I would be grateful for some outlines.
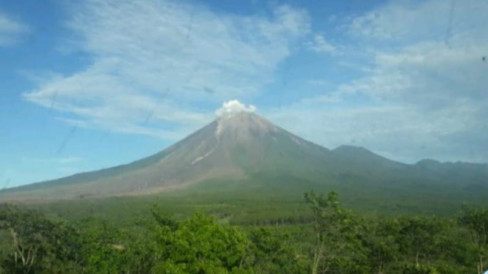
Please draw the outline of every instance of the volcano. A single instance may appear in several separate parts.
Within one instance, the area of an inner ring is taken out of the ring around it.
[[[443,163],[431,160],[424,160],[414,165],[405,164],[386,159],[362,147],[344,146],[331,150],[303,139],[275,125],[254,113],[242,111],[222,115],[214,121],[179,142],[156,154],[131,163],[97,171],[82,173],[63,178],[0,191],[0,200],[39,200],[76,199],[90,197],[99,197],[143,195],[186,189],[194,187],[205,188],[208,182],[217,181],[221,182],[220,187],[230,189],[238,184],[240,189],[272,190],[292,186],[302,189],[324,186],[354,189],[358,191],[375,188],[403,190],[407,186],[425,186],[442,188],[447,184],[463,188],[487,188],[488,168],[487,164]],[[462,176],[452,176],[453,169]]]

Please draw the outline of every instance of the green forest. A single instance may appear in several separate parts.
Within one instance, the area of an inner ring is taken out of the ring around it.
[[[156,204],[145,215],[135,216],[129,221],[119,222],[110,219],[91,216],[68,218],[23,206],[8,204],[1,205],[0,216],[0,273],[481,273],[488,265],[488,210],[476,208],[463,208],[453,217],[439,217],[420,215],[371,215],[354,212],[342,206],[337,192],[319,194],[311,191],[304,194],[304,200],[308,213],[306,218],[284,218],[279,222],[262,222],[258,224],[236,224],[225,222],[225,217],[198,210],[186,217],[175,217]]]

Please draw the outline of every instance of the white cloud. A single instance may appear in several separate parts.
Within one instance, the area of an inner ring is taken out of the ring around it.
[[[408,103],[426,109],[455,107],[458,102],[469,102],[475,104],[484,103],[487,97],[488,78],[486,77],[488,69],[485,63],[481,61],[481,57],[488,48],[488,44],[481,44],[476,47],[470,47],[455,49],[450,49],[438,43],[419,43],[394,52],[385,53],[377,52],[375,56],[375,67],[368,76],[353,83],[348,86],[349,92],[360,92],[384,101]]]
[[[338,54],[339,52],[336,46],[333,45],[333,44],[326,40],[324,36],[320,34],[315,34],[312,40],[307,43],[308,48],[316,52],[321,53],[326,53],[332,55]]]
[[[217,116],[221,116],[227,114],[241,112],[255,112],[257,108],[253,105],[246,106],[237,100],[231,100],[223,103],[222,107],[215,112]]]
[[[331,148],[346,143],[364,146],[399,160],[413,162],[422,158],[433,157],[443,160],[458,160],[488,162],[488,124],[486,120],[488,111],[488,64],[481,59],[488,53],[488,33],[486,29],[488,22],[488,2],[473,0],[458,2],[452,9],[452,18],[448,19],[451,1],[432,0],[416,2],[394,1],[353,19],[349,22],[349,34],[357,40],[357,50],[365,56],[359,65],[370,64],[362,76],[339,86],[335,91],[301,101],[287,107],[267,110],[273,121],[316,142]]]
[[[19,40],[19,36],[27,32],[29,28],[24,24],[20,22],[16,21],[11,18],[0,12],[0,46],[8,46],[13,44]]]
[[[430,0],[418,2],[393,2],[352,20],[350,28],[355,34],[367,36],[367,38],[382,38],[395,41],[402,40],[402,43],[392,48],[389,41],[382,44],[364,42],[363,47],[373,48],[371,56],[372,65],[366,76],[342,86],[342,92],[359,93],[369,96],[387,103],[406,104],[424,111],[456,108],[460,104],[471,104],[475,109],[486,103],[488,96],[488,66],[481,60],[488,50],[488,32],[485,27],[488,23],[488,1],[467,0],[460,3],[453,1]],[[443,33],[443,38],[439,40],[439,33]],[[444,34],[449,34],[448,38]]]
[[[487,19],[486,12],[488,9],[488,2],[484,0],[449,1],[441,0],[431,0],[427,1],[392,1],[360,16],[355,17],[350,21],[346,27],[353,36],[375,40],[410,44],[414,42],[424,41],[428,40],[433,41],[442,42],[449,45],[478,43],[480,41],[487,41],[488,37],[488,33],[485,28]]]
[[[378,106],[368,105],[351,107],[344,102],[340,103],[306,102],[280,108],[270,109],[263,112],[269,119],[281,126],[307,139],[330,148],[346,144],[361,146],[371,149],[393,159],[408,162],[414,162],[424,158],[435,158],[446,161],[453,161],[462,160],[469,161],[488,162],[485,154],[486,142],[488,135],[487,127],[483,130],[482,125],[476,123],[479,119],[473,120],[475,113],[468,107],[464,107],[441,110],[429,113],[421,112],[412,107],[399,105],[384,105]]]
[[[228,98],[241,98],[245,100],[262,92],[273,79],[275,71],[283,61],[293,53],[293,48],[311,33],[310,20],[306,12],[286,6],[275,6],[269,15],[251,15],[219,14],[201,5],[191,5],[179,2],[149,0],[139,1],[121,1],[114,5],[107,1],[90,1],[74,6],[69,25],[77,38],[69,43],[73,50],[88,53],[94,62],[73,75],[57,75],[39,82],[38,88],[24,95],[25,100],[66,113],[60,119],[75,126],[108,129],[114,131],[150,135],[176,140],[213,118],[211,108]],[[471,160],[487,162],[488,126],[485,121],[488,114],[488,63],[481,60],[488,54],[488,2],[483,0],[448,1],[431,0],[427,1],[392,1],[346,21],[344,36],[329,42],[330,37],[317,34],[304,44],[308,49],[341,57],[338,61],[355,72],[338,77],[344,82],[332,91],[326,81],[316,79],[307,83],[327,90],[322,95],[303,99],[286,107],[260,110],[281,125],[318,143],[331,147],[346,143],[362,145],[402,160],[414,161],[424,157],[436,157],[442,160]],[[247,109],[251,108],[236,101],[230,109]],[[351,75],[361,75],[351,81]],[[354,41],[345,44],[336,41]]]
[[[290,55],[292,46],[309,32],[309,18],[305,12],[285,6],[275,6],[269,16],[250,16],[216,13],[201,5],[190,5],[180,2],[147,0],[143,1],[121,1],[114,5],[107,1],[87,1],[73,7],[73,13],[69,25],[77,38],[70,43],[73,50],[81,50],[91,55],[94,62],[83,70],[74,74],[43,81],[37,89],[23,95],[26,100],[76,116],[63,118],[74,120],[80,125],[130,133],[145,134],[167,138],[180,138],[179,134],[186,133],[200,126],[212,117],[210,109],[217,103],[231,96],[248,97],[261,91],[262,87],[271,81],[278,64]],[[169,122],[171,131],[162,130]],[[201,108],[191,107],[197,105]]]

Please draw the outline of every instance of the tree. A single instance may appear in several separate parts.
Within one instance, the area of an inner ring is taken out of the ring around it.
[[[314,227],[316,243],[313,255],[311,273],[321,273],[328,272],[334,265],[344,271],[359,273],[367,270],[361,269],[361,264],[352,262],[361,258],[362,249],[358,237],[358,227],[351,213],[339,206],[338,194],[335,192],[329,192],[326,198],[325,194],[318,195],[312,191],[305,193],[305,199],[311,208],[314,220]]]
[[[249,241],[247,237],[234,227],[218,224],[213,217],[197,213],[190,218],[178,224],[176,228],[169,225],[166,221],[159,228],[157,239],[159,244],[160,260],[153,270],[156,272],[169,273],[219,273],[239,269],[242,265],[249,246]]]
[[[91,217],[81,220],[78,224],[82,238],[81,252],[83,256],[84,260],[82,264],[86,273],[91,273],[95,272],[104,273],[118,273],[122,272],[125,261],[125,254],[127,249],[127,245],[122,243],[123,236],[120,231],[120,230],[103,220]]]
[[[262,273],[309,273],[308,265],[302,260],[299,257],[291,247],[288,242],[290,239],[289,235],[267,228],[262,227],[251,230],[249,237],[252,243],[249,258],[248,264],[257,269]]]
[[[375,269],[379,274],[388,273],[388,266],[398,259],[399,253],[397,244],[395,241],[395,237],[398,231],[397,231],[395,223],[389,220],[382,221],[376,220],[371,220],[369,226],[363,230],[363,243],[367,249],[368,256],[368,260],[374,270]]]
[[[12,273],[66,272],[76,272],[77,266],[81,258],[78,252],[80,244],[78,235],[74,229],[65,223],[51,221],[38,212],[30,210],[24,210],[12,205],[4,205],[0,213],[0,230],[7,232],[10,236],[10,251],[8,255],[2,259],[1,264],[5,271]]]
[[[403,217],[398,220],[398,227],[397,242],[402,253],[407,254],[412,257],[415,267],[420,267],[422,258],[427,259],[428,256],[433,256],[439,252],[438,247],[438,237],[444,229],[441,222],[434,218],[412,217]]]
[[[461,225],[467,228],[470,232],[472,242],[475,246],[477,250],[478,257],[477,268],[478,273],[482,273],[484,269],[485,265],[484,259],[488,256],[488,210],[484,209],[477,209],[464,208],[458,220]]]

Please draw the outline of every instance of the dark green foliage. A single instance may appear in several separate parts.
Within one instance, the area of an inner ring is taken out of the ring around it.
[[[172,216],[167,214],[163,214],[162,211],[155,206],[154,205],[151,211],[151,212],[154,219],[159,226],[162,227],[169,229],[170,231],[174,231],[178,229],[179,224],[178,223]]]
[[[388,273],[388,267],[399,258],[400,254],[395,236],[397,231],[393,228],[397,226],[392,225],[390,221],[385,221],[375,222],[368,224],[363,228],[369,233],[363,233],[363,244],[367,251],[367,256],[372,269],[379,273]]]
[[[471,241],[475,248],[477,253],[478,258],[477,267],[478,273],[482,273],[485,269],[486,265],[488,265],[487,261],[488,259],[488,210],[484,209],[476,209],[464,208],[460,217],[459,218],[459,223],[463,226],[467,228],[470,234]]]
[[[77,265],[80,259],[79,248],[81,244],[76,232],[72,227],[65,223],[52,221],[36,211],[23,210],[11,205],[3,205],[0,215],[0,230],[3,231],[3,240],[7,243],[2,243],[3,251],[0,258],[0,264],[5,272],[12,273],[54,273],[73,272],[78,269]]]
[[[120,207],[118,211],[91,210],[98,217],[80,218],[64,221],[52,214],[47,216],[35,211],[4,204],[0,210],[0,273],[311,273],[472,273],[483,269],[487,254],[488,209],[464,209],[458,219],[436,217],[403,215],[399,216],[358,214],[342,207],[337,192],[322,194],[308,191],[305,195],[306,203],[298,204],[289,199],[288,216],[273,200],[263,201],[257,199],[254,205],[249,205],[249,210],[256,211],[251,219],[243,219],[240,226],[229,225],[233,211],[223,212],[215,208],[240,209],[236,205],[244,202],[237,199],[232,203],[216,200],[208,207],[202,205],[198,208],[214,214],[196,213],[187,218],[191,208],[187,208],[185,214],[173,215],[177,210],[169,205],[145,206],[141,214],[130,214],[124,218],[118,218],[131,211],[130,206]]]
[[[467,273],[475,263],[475,258],[472,254],[472,247],[466,243],[463,231],[452,220],[433,217],[429,218],[414,216],[390,217],[382,219],[365,219],[355,215],[351,212],[340,207],[337,194],[331,191],[328,195],[318,195],[313,192],[307,192],[305,197],[313,212],[314,218],[315,245],[312,254],[313,261],[311,267],[311,273],[456,273]]]
[[[315,242],[316,241],[311,270],[312,273],[321,273],[330,271],[337,272],[366,273],[370,271],[363,261],[365,259],[364,254],[363,247],[360,242],[361,225],[351,212],[340,207],[337,192],[330,192],[327,196],[323,195],[317,195],[314,191],[305,193],[305,199],[309,204],[313,213],[314,219]]]
[[[248,264],[259,270],[263,273],[308,273],[308,269],[307,265],[308,261],[304,258],[300,258],[295,252],[292,245],[290,243],[292,240],[289,234],[284,234],[270,228],[261,227],[261,228],[252,229],[249,235],[251,242],[251,249],[247,261]]]
[[[85,219],[78,223],[82,236],[83,246],[81,250],[84,257],[85,272],[115,273],[119,272],[121,263],[124,261],[123,251],[125,247],[120,241],[121,236],[120,231],[110,226],[107,222],[92,218]]]
[[[246,236],[236,228],[228,226],[224,226],[216,223],[214,218],[200,214],[195,214],[193,217],[180,223],[177,229],[168,225],[160,225],[157,232],[158,251],[159,255],[159,261],[154,268],[156,272],[199,273],[212,273],[230,271],[241,267],[249,245],[249,242]],[[171,272],[166,270],[171,268]]]
[[[410,256],[412,263],[416,266],[420,266],[422,258],[427,261],[429,256],[435,256],[440,252],[438,244],[440,240],[440,234],[445,229],[442,222],[432,218],[409,217],[409,218],[404,217],[399,219],[396,225],[398,230],[396,233],[398,235],[397,242],[400,252],[405,255]]]

